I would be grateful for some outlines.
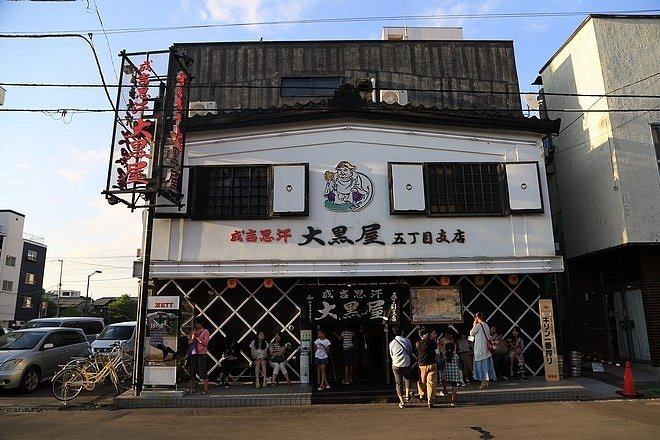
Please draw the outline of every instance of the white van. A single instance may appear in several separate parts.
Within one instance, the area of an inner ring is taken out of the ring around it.
[[[57,327],[78,328],[82,329],[89,343],[93,342],[105,326],[104,320],[99,317],[52,317],[50,318],[41,318],[33,319],[25,323],[20,329],[28,329],[48,327]]]
[[[115,343],[120,342],[125,351],[132,353],[134,349],[136,328],[136,321],[127,321],[113,324],[106,326],[96,339],[92,342],[91,347],[92,353],[101,353],[110,351]]]

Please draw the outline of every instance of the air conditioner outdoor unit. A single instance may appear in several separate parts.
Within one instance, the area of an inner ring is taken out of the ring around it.
[[[408,95],[406,90],[380,90],[380,98],[381,102],[388,104],[398,104],[403,106],[408,104]]]
[[[208,114],[217,115],[217,105],[215,101],[194,101],[189,104],[189,110],[188,117],[200,116],[204,116]]]

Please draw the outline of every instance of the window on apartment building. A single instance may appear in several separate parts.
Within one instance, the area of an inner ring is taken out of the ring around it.
[[[341,78],[335,77],[298,77],[294,78],[281,78],[281,97],[329,97],[334,96],[335,91],[338,90],[341,84]]]
[[[504,185],[504,173],[502,165],[497,163],[426,163],[427,189],[427,207],[429,215],[495,215],[505,213],[506,189]]]
[[[247,218],[268,218],[270,213],[269,166],[265,165],[251,166],[195,167],[194,172],[195,183],[193,193],[193,218],[200,219]]]
[[[33,303],[32,302],[32,298],[30,297],[23,297],[22,302],[22,308],[32,308]]]
[[[13,291],[13,283],[12,281],[4,280],[2,282],[2,290],[10,292]]]
[[[36,277],[34,273],[32,273],[26,272],[25,275],[24,280],[25,284],[32,285],[34,285]]]
[[[27,260],[33,262],[37,262],[38,260],[38,255],[37,251],[32,250],[28,250],[27,253]]]
[[[651,127],[652,137],[654,145],[657,164],[658,164],[658,169],[660,173],[660,124],[652,124]]]
[[[6,263],[4,263],[8,266],[15,266],[16,262],[16,257],[8,255],[6,257]]]

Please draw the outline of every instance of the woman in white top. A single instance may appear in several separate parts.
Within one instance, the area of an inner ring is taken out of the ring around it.
[[[315,362],[317,366],[317,376],[319,379],[319,385],[318,390],[320,391],[331,388],[327,380],[326,368],[329,363],[330,342],[326,337],[325,330],[319,330],[317,334],[318,338],[314,341],[315,351]]]
[[[469,334],[474,338],[474,363],[473,374],[475,379],[481,381],[480,389],[489,387],[489,380],[496,380],[496,376],[493,363],[492,355],[488,348],[487,343],[490,339],[490,333],[488,324],[484,320],[484,314],[478,311],[474,316],[474,325]]]
[[[256,388],[260,388],[261,384],[260,383],[259,375],[261,371],[263,379],[263,386],[267,387],[267,373],[268,351],[268,344],[265,339],[265,335],[263,331],[259,331],[257,338],[250,345],[251,355],[255,369],[255,384]]]

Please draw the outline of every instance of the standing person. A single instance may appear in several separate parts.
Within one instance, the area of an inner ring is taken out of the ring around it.
[[[436,381],[437,369],[435,355],[436,343],[430,339],[429,335],[426,329],[422,328],[419,331],[420,340],[416,342],[417,359],[420,375],[418,383],[418,388],[420,400],[427,400],[427,404],[429,408],[433,408],[436,392]]]
[[[195,390],[195,379],[197,375],[203,382],[203,390],[200,394],[208,394],[208,383],[207,356],[208,344],[210,336],[209,331],[204,326],[204,320],[199,317],[194,319],[193,328],[188,338],[188,345],[193,345],[188,364],[190,378],[189,389],[189,393],[193,394]]]
[[[342,341],[343,354],[344,368],[344,377],[341,384],[351,384],[352,380],[353,368],[354,342],[355,336],[353,331],[348,327],[346,327],[339,336]]]
[[[403,336],[404,332],[401,328],[395,326],[394,330],[395,338],[389,343],[389,352],[392,363],[392,369],[395,380],[396,391],[399,398],[399,408],[404,408],[410,394],[411,365],[412,351],[412,345],[409,339]]]
[[[267,373],[268,351],[268,344],[265,339],[265,334],[263,331],[259,331],[256,339],[252,341],[250,345],[251,355],[255,369],[255,387],[259,389],[261,385],[259,377],[260,372],[263,378],[263,387],[267,387]]]
[[[494,369],[492,355],[488,349],[487,342],[490,340],[489,325],[485,322],[483,313],[477,312],[474,316],[474,325],[470,332],[470,336],[474,337],[474,368],[473,372],[475,380],[481,380],[480,389],[488,388],[489,384],[489,380],[496,380],[496,375]]]
[[[470,379],[473,373],[473,348],[471,343],[468,339],[466,334],[462,332],[459,337],[456,343],[456,351],[460,358],[463,369],[464,383],[461,383],[461,386],[465,386],[465,383],[470,383]]]
[[[497,376],[505,380],[508,380],[508,378],[504,373],[506,366],[507,361],[506,359],[508,351],[508,347],[501,334],[498,333],[495,326],[490,326],[490,332],[491,340],[493,344],[494,348],[494,352],[492,353],[493,359],[494,369]]]
[[[317,338],[314,342],[315,350],[315,362],[317,366],[317,375],[319,382],[318,390],[320,391],[331,388],[327,380],[327,366],[329,363],[329,358],[331,342],[326,337],[325,330],[319,329],[317,334]]]
[[[271,381],[272,387],[276,387],[276,380],[280,371],[286,380],[287,386],[291,386],[286,365],[286,354],[287,344],[283,344],[281,332],[277,331],[275,334],[272,342],[269,347],[269,351],[271,366],[273,368],[273,372]]]
[[[460,358],[455,352],[455,346],[452,342],[445,345],[445,367],[443,371],[443,382],[451,385],[452,392],[451,393],[451,401],[450,406],[454,407],[457,400],[457,386],[461,379],[460,372]]]
[[[221,383],[225,388],[229,388],[229,381],[231,370],[237,363],[238,358],[238,354],[236,344],[234,340],[228,336],[226,339],[226,345],[221,357],[220,361],[221,375]]]

